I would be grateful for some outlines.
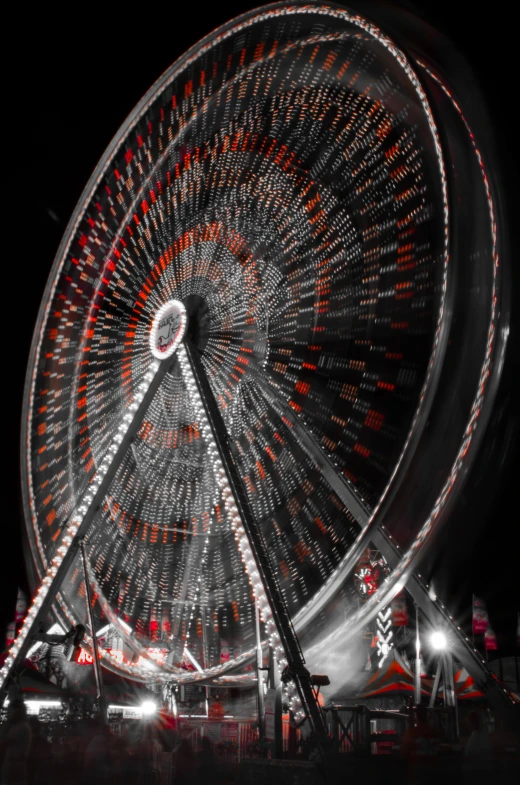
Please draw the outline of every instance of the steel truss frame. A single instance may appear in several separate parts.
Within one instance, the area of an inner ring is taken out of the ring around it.
[[[329,595],[325,591],[309,610],[292,621],[270,560],[264,537],[254,517],[235,462],[232,445],[197,350],[186,340],[182,343],[225,472],[226,478],[248,539],[288,664],[287,677],[294,680],[304,711],[310,722],[319,747],[323,752],[330,741],[322,711],[316,701],[297,633],[327,602]],[[93,482],[78,502],[62,531],[55,557],[50,563],[27,617],[0,673],[0,691],[5,695],[11,674],[23,660],[32,641],[32,637],[50,611],[65,577],[82,542],[88,539],[88,532],[112,480],[140,427],[150,403],[159,389],[164,377],[177,361],[175,354],[171,360],[154,363],[133,404],[133,412],[125,415],[126,427],[122,427],[107,453]],[[288,407],[276,387],[257,370],[254,377],[277,413],[290,421],[296,437],[337,495],[359,524],[362,533],[339,569],[345,577],[351,572],[365,549],[371,545],[379,551],[392,569],[396,568],[402,556],[382,526],[373,518],[363,502],[327,456],[297,415]],[[454,621],[440,601],[431,597],[426,584],[417,573],[413,573],[407,583],[407,588],[430,628],[449,631],[451,654],[466,668],[496,711],[503,712],[509,705],[508,697],[493,678],[484,661]],[[78,516],[87,495],[89,500],[85,510]]]
[[[256,380],[279,415],[290,421],[294,434],[331,487],[357,521],[361,530],[361,535],[349,552],[340,569],[345,578],[350,574],[366,549],[371,546],[379,551],[393,571],[403,557],[396,545],[378,521],[372,517],[368,509],[301,421],[300,417],[289,408],[274,385],[268,383],[265,376],[257,372]],[[439,629],[449,632],[451,655],[462,664],[484,693],[495,710],[501,713],[510,708],[509,698],[493,677],[481,656],[454,620],[440,600],[433,599],[425,582],[418,573],[414,571],[408,581],[406,587],[415,603],[421,611],[426,622],[432,630]],[[323,608],[330,596],[325,591],[320,598],[312,603],[310,610],[300,619],[295,619],[294,623],[297,631]]]
[[[232,447],[224,422],[197,351],[186,340],[185,347],[190,367],[197,384],[207,419],[211,427],[214,439],[232,492],[259,571],[267,598],[287,660],[287,676],[295,682],[304,711],[309,720],[319,746],[323,752],[329,742],[329,738],[324,717],[313,691],[309,672],[305,667],[305,660],[278,581],[269,557],[269,551],[260,527],[256,521],[234,459]]]
[[[11,674],[23,660],[32,642],[32,635],[41,625],[50,611],[66,575],[79,549],[88,537],[88,532],[112,481],[126,453],[139,430],[149,405],[159,388],[164,377],[173,364],[172,362],[153,363],[152,368],[131,405],[133,409],[126,415],[127,421],[123,421],[93,480],[76,505],[68,520],[63,527],[61,536],[58,541],[54,558],[50,561],[46,572],[24,622],[0,672],[0,700],[2,704]],[[92,628],[91,633],[94,639],[96,634]]]

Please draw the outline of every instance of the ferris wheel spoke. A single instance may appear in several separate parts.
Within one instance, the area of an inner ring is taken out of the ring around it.
[[[62,583],[75,557],[79,543],[86,537],[109,487],[127,451],[140,428],[145,415],[166,374],[175,362],[160,362],[156,360],[151,365],[137,389],[97,470],[88,488],[76,505],[74,511],[63,528],[53,558],[49,560],[45,574],[22,626],[8,654],[0,673],[0,691],[4,691],[11,672],[26,654],[32,638],[31,634],[43,621],[50,610]]]

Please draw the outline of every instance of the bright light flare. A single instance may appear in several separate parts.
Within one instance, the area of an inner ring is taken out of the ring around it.
[[[442,651],[446,650],[448,644],[446,636],[443,632],[439,631],[434,631],[430,637],[430,642],[432,646],[435,650]]]
[[[144,716],[150,716],[155,713],[157,709],[157,705],[152,701],[144,701],[141,705],[141,709]]]

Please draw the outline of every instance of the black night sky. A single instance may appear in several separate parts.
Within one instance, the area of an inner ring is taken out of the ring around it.
[[[59,242],[81,192],[108,143],[143,94],[169,65],[200,38],[238,14],[261,3],[235,1],[211,5],[171,3],[140,7],[135,15],[121,6],[106,17],[106,7],[83,4],[64,12],[51,5],[19,21],[10,79],[15,82],[16,105],[7,108],[4,156],[15,165],[2,229],[13,241],[3,263],[10,279],[4,290],[4,313],[9,314],[4,329],[9,352],[4,369],[4,489],[0,635],[4,635],[5,624],[13,618],[17,586],[27,587],[22,551],[22,519],[19,464],[19,437],[25,370],[40,300]],[[520,393],[518,382],[519,334],[514,300],[519,298],[518,270],[513,270],[513,320],[504,374],[493,421],[488,428],[480,460],[473,469],[449,527],[442,535],[442,555],[430,567],[439,595],[464,624],[470,620],[471,591],[486,599],[503,655],[514,654],[516,613],[520,606],[518,587],[518,548],[512,544],[518,515],[514,468],[520,421]],[[502,164],[503,194],[510,215],[513,189],[513,131],[506,103],[510,75],[504,73],[507,45],[502,32],[503,18],[477,12],[478,5],[464,0],[457,2],[401,2],[450,37],[475,71],[490,114]],[[351,5],[363,13],[363,1]],[[14,216],[17,228],[7,228]]]

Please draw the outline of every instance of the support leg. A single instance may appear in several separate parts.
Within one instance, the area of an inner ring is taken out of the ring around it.
[[[132,441],[139,429],[149,405],[166,373],[175,361],[167,362],[154,362],[136,391],[132,402],[128,408],[116,433],[87,490],[79,501],[64,527],[54,555],[47,568],[46,573],[15,641],[10,650],[0,673],[0,699],[4,694],[10,674],[23,660],[31,643],[31,631],[39,628],[49,612],[65,577],[73,562],[80,540],[87,534],[114,477]]]
[[[255,602],[255,620],[256,642],[257,678],[257,704],[258,716],[259,738],[261,749],[264,750],[265,734],[264,701],[264,681],[262,676],[263,670],[263,657],[260,634],[260,614],[258,602]]]
[[[429,706],[432,707],[434,706],[437,696],[439,688],[442,671],[442,658],[439,658],[435,677],[431,695],[430,700]]]
[[[82,538],[79,543],[84,575],[86,594],[87,614],[92,637],[94,665],[94,669],[97,691],[97,697],[99,704],[99,709],[102,722],[106,723],[108,719],[107,712],[106,699],[104,693],[104,689],[102,673],[99,660],[99,651],[97,637],[93,622],[92,609],[92,593],[90,581],[87,568],[87,557],[85,549],[85,538]]]
[[[206,375],[198,352],[186,341],[184,347],[179,347],[179,359],[188,377],[190,371],[196,385],[221,463],[225,473],[229,490],[234,500],[234,504],[250,546],[287,662],[287,676],[294,681],[304,710],[309,720],[316,744],[322,758],[325,758],[325,750],[331,745],[323,715],[314,697],[309,673],[305,666],[305,661],[277,579],[272,567],[267,547],[261,530],[250,507],[249,500],[236,465],[232,449],[221,413]]]
[[[421,701],[421,669],[420,646],[419,617],[419,608],[416,602],[415,604],[416,618],[416,648],[415,671],[415,685],[414,683],[415,691],[414,690],[415,697],[415,704],[419,705]]]

